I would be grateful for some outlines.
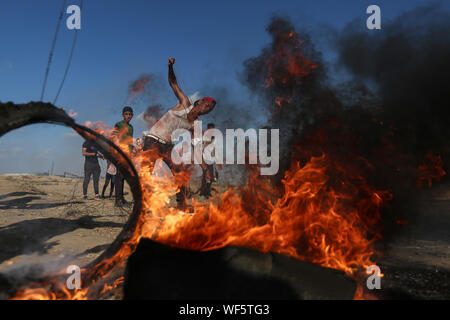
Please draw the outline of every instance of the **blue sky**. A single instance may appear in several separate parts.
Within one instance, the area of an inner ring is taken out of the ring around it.
[[[56,105],[78,112],[77,121],[83,124],[86,120],[103,121],[111,125],[121,119],[120,111],[127,98],[127,89],[131,82],[144,74],[152,73],[162,80],[158,92],[152,93],[160,97],[159,101],[166,108],[173,106],[176,102],[166,83],[167,59],[170,55],[176,58],[175,69],[183,90],[188,94],[209,86],[229,88],[231,94],[243,99],[251,99],[237,77],[245,59],[258,55],[262,48],[271,41],[265,29],[272,15],[276,14],[287,17],[297,26],[302,26],[314,31],[325,25],[340,29],[353,19],[361,19],[361,23],[365,25],[366,8],[373,3],[381,7],[382,23],[418,6],[427,5],[429,1],[414,0],[406,1],[337,1],[326,0],[304,1],[300,0],[290,1],[242,0],[210,1],[84,0],[84,7],[81,14],[81,28],[71,67],[63,89]],[[1,0],[0,5],[0,42],[0,101],[12,101],[22,103],[39,99],[49,53],[62,0]],[[17,172],[47,172],[54,160],[56,175],[65,171],[81,174],[84,160],[81,154],[82,139],[74,135],[69,128],[46,125],[32,125],[9,133],[0,139],[0,173]],[[44,101],[53,101],[64,72],[75,31],[66,29],[65,21],[69,15],[65,13],[57,41],[47,85]],[[146,103],[137,99],[133,105],[136,115],[145,109]],[[133,118],[136,138],[144,128],[144,124]],[[68,0],[66,5],[79,4],[79,0]],[[325,51],[325,58],[332,59],[332,52]],[[448,9],[450,3],[442,2],[442,7]]]

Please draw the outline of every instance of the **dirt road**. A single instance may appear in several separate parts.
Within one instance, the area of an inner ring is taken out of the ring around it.
[[[116,237],[122,229],[132,209],[114,208],[114,199],[93,200],[93,191],[92,180],[88,190],[88,200],[82,200],[82,179],[43,176],[19,175],[15,176],[1,175],[0,180],[0,242],[2,246],[0,253],[0,273],[6,273],[35,265],[39,265],[47,271],[57,269],[74,263],[82,267],[100,255]],[[127,185],[125,185],[126,199],[132,201],[131,194]],[[100,189],[105,181],[100,180]]]

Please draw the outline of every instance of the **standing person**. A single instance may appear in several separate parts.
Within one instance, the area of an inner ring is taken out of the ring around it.
[[[87,191],[90,180],[91,174],[93,177],[94,190],[95,194],[94,200],[99,200],[99,180],[101,169],[98,160],[99,154],[98,156],[98,151],[96,147],[92,141],[86,140],[82,146],[82,154],[85,158],[84,169],[83,194],[83,199],[87,200]],[[103,158],[103,155],[100,156]]]
[[[164,114],[150,129],[144,138],[144,145],[143,152],[150,149],[157,150],[159,155],[165,162],[170,169],[176,172],[180,171],[181,167],[174,164],[171,159],[171,151],[174,143],[171,138],[172,132],[177,129],[193,130],[194,121],[200,116],[208,113],[216,106],[216,101],[209,97],[205,97],[194,102],[194,104],[191,104],[188,97],[183,93],[178,84],[176,78],[173,68],[175,62],[175,58],[168,58],[168,81],[178,101],[177,105]],[[186,204],[186,186],[182,185],[176,196],[177,204],[178,208],[185,208]],[[151,159],[153,162],[157,159]]]
[[[114,188],[115,178],[117,170],[115,166],[108,160],[107,161],[107,168],[106,172],[105,183],[102,192],[102,198],[105,198],[105,192],[110,181],[110,193],[108,198],[111,198]]]
[[[217,181],[218,176],[218,172],[215,163],[211,163],[213,164],[205,164],[206,169],[204,171],[202,177],[202,183],[200,189],[200,195],[204,196],[207,198],[211,197],[212,183]],[[210,137],[208,140],[205,136],[203,139],[203,150],[209,145],[215,143],[214,138],[215,137]],[[214,129],[215,127],[214,123],[210,123],[207,125],[207,129]]]
[[[137,151],[142,151],[143,147],[142,143],[140,138],[137,138],[136,143],[137,149],[136,147]]]
[[[116,123],[113,130],[112,135],[113,140],[116,144],[125,148],[124,152],[131,154],[134,150],[133,139],[133,127],[130,123],[133,116],[133,109],[129,106],[125,106],[122,111],[123,120]],[[128,205],[128,202],[124,198],[123,194],[124,182],[124,178],[117,169],[115,180],[115,206],[119,207],[123,205]]]

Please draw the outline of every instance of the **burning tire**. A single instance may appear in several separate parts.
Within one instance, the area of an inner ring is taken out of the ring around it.
[[[0,103],[0,111],[2,115],[0,119],[0,137],[13,130],[30,124],[41,123],[57,124],[70,127],[76,131],[84,139],[92,141],[103,155],[116,166],[129,185],[134,198],[134,205],[130,216],[123,229],[111,245],[95,260],[86,266],[86,272],[83,273],[83,282],[88,283],[95,282],[114,268],[116,264],[111,261],[120,248],[128,244],[132,250],[133,242],[129,241],[134,234],[139,234],[139,225],[138,223],[141,211],[141,199],[142,193],[140,188],[139,177],[131,161],[122,150],[113,143],[103,136],[84,126],[78,124],[62,109],[60,109],[49,103],[35,102],[30,102],[26,104],[16,104],[9,102],[7,103]]]

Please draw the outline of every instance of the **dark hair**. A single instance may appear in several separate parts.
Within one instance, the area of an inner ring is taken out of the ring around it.
[[[133,109],[129,106],[125,106],[122,111],[122,114],[126,113],[124,112],[129,112],[133,114]]]
[[[208,123],[207,126],[208,130],[210,128],[215,128],[215,124],[213,123]]]
[[[201,99],[197,100],[194,102],[194,106],[198,106],[197,105],[200,100]]]

